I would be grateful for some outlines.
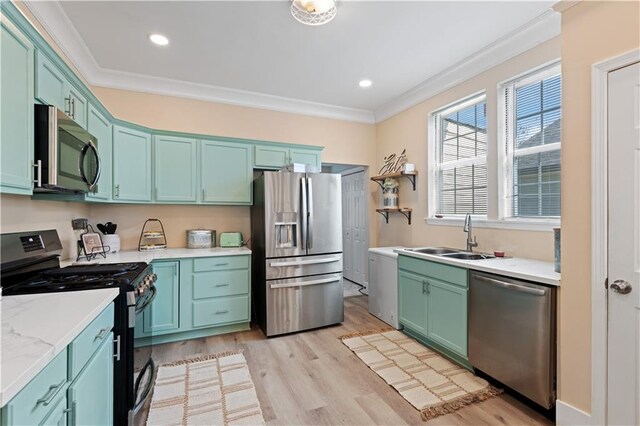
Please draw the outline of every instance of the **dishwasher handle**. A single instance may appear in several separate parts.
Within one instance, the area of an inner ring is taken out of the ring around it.
[[[484,282],[504,288],[509,289],[515,291],[526,293],[538,296],[545,296],[547,292],[547,289],[538,288],[534,288],[527,286],[517,284],[503,281],[479,275],[475,275],[474,278],[479,281]]]

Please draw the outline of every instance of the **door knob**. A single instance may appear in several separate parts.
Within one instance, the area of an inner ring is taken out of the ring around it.
[[[631,292],[632,290],[632,285],[628,282],[624,280],[616,280],[610,286],[613,291],[620,294],[627,294]]]

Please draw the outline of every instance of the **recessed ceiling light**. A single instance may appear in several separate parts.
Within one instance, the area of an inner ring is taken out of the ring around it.
[[[159,34],[155,33],[149,35],[149,40],[155,44],[161,46],[165,46],[169,44],[169,40],[166,36]]]
[[[367,88],[371,86],[372,85],[372,81],[367,79],[364,79],[359,82],[359,86],[362,88]]]

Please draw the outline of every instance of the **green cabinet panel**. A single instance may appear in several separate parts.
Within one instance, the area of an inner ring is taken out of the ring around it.
[[[67,426],[67,401],[66,396],[59,401],[57,403],[40,425],[43,426]]]
[[[68,370],[68,376],[71,381],[78,375],[87,362],[100,347],[113,327],[114,323],[114,304],[111,303],[72,341],[68,348],[69,355]]]
[[[69,84],[67,87],[67,112],[69,116],[81,126],[86,129],[87,127],[87,115],[89,107],[87,100],[81,92],[73,86]]]
[[[464,357],[467,357],[467,294],[468,290],[452,284],[429,278],[427,281],[428,295],[427,299],[428,303],[427,310],[428,315],[427,322],[428,328],[427,333],[427,337]]]
[[[289,163],[290,153],[290,149],[286,147],[266,145],[256,145],[254,148],[254,168],[271,168],[278,169]]]
[[[38,424],[47,416],[50,411],[59,401],[64,399],[65,391],[67,383],[67,352],[66,349],[59,354],[41,371],[14,397],[2,408],[2,425],[25,425]]]
[[[113,138],[112,126],[109,120],[100,113],[93,105],[89,105],[87,124],[87,129],[97,140],[98,149],[100,157],[100,162],[101,166],[99,179],[96,192],[87,194],[87,198],[99,200],[108,200],[111,198],[112,182],[112,136]]]
[[[159,335],[174,332],[179,328],[179,261],[169,261],[165,262],[155,262],[152,264],[153,270],[157,277],[155,285],[157,289],[157,295],[150,307],[143,312],[143,330],[145,335]]]
[[[216,298],[205,300],[193,301],[193,328],[204,327],[208,327],[243,321],[249,321],[249,299],[247,295],[227,298]]]
[[[36,70],[35,93],[35,97],[45,104],[52,105],[63,111],[68,112],[66,99],[67,97],[67,82],[61,71],[43,54],[39,51],[36,51]]]
[[[398,276],[398,293],[399,309],[398,318],[402,324],[410,327],[416,331],[426,335],[427,331],[427,312],[426,289],[426,278],[406,271],[399,271]]]
[[[11,23],[4,16],[0,15],[0,62],[1,66],[0,79],[1,94],[0,113],[0,191],[4,193],[31,194],[33,186],[33,145],[34,111],[33,103],[34,89],[34,48],[30,41]]]
[[[120,126],[114,126],[113,131],[113,199],[119,201],[136,201],[140,202],[151,201],[151,137],[149,133]]]
[[[196,202],[197,196],[197,141],[193,139],[156,135],[153,139],[153,147],[155,186],[155,202]]]
[[[212,141],[203,141],[201,148],[201,175],[202,201],[206,203],[221,204],[252,204],[252,146],[247,144]]]
[[[418,274],[434,278],[467,288],[468,273],[467,269],[426,260],[409,256],[401,255],[398,258],[398,269],[409,271]]]
[[[299,163],[312,166],[321,167],[321,154],[319,151],[307,149],[297,148],[290,148],[290,158],[292,163]]]
[[[194,274],[193,283],[194,287],[193,292],[193,300],[208,298],[245,294],[249,293],[249,280],[248,269],[243,270],[215,271],[198,273]]]
[[[69,387],[67,395],[68,407],[70,411],[69,420],[69,425],[113,425],[113,333],[109,333],[103,344],[93,356],[81,372]]]
[[[250,259],[249,256],[215,256],[217,257],[195,258],[193,260],[193,270],[196,272],[212,271],[234,269],[245,269],[249,268]]]

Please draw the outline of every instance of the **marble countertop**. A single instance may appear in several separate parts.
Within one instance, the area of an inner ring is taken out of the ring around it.
[[[94,290],[11,296],[3,296],[0,300],[2,326],[0,372],[0,407],[4,406],[50,362],[70,344],[118,295],[119,289],[101,289]]]
[[[560,286],[561,274],[554,271],[554,263],[536,260],[512,257],[476,260],[466,260],[450,258],[436,255],[432,255],[414,252],[407,249],[397,249],[396,252],[409,256],[424,259],[454,266],[458,266],[473,270],[496,274],[513,278],[526,280],[553,286]]]
[[[246,247],[216,247],[214,248],[191,249],[185,248],[168,248],[163,250],[153,251],[148,251],[126,250],[107,254],[106,258],[99,256],[90,261],[82,260],[78,262],[74,259],[61,260],[61,267],[64,267],[76,264],[122,263],[141,262],[149,263],[154,260],[205,257],[244,255],[251,255],[251,250]]]

